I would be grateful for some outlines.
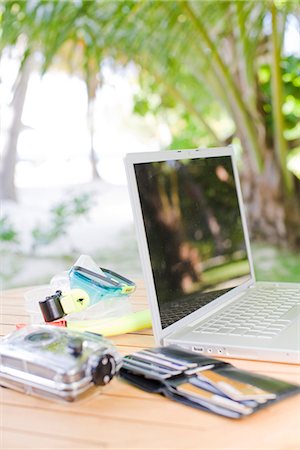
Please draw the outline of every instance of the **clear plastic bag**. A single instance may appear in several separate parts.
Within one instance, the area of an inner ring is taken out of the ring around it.
[[[30,314],[30,323],[44,323],[44,319],[40,309],[39,302],[52,295],[58,290],[66,292],[72,289],[82,289],[89,295],[90,301],[90,306],[79,312],[73,312],[63,317],[67,320],[84,320],[99,319],[110,320],[114,318],[118,318],[131,313],[132,309],[129,299],[129,294],[135,290],[135,284],[131,281],[120,275],[106,269],[102,269],[100,274],[78,266],[73,266],[70,271],[55,275],[51,280],[50,285],[46,285],[28,291],[24,294],[26,311]]]

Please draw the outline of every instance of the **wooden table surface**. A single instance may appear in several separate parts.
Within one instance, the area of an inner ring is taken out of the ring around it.
[[[178,404],[158,395],[149,394],[131,386],[120,380],[115,379],[93,398],[65,405],[33,397],[7,389],[0,388],[1,398],[1,449],[8,449],[142,449],[226,449],[235,450],[250,449],[295,450],[300,448],[300,396],[287,399],[240,421],[223,418]],[[2,293],[1,309],[1,335],[7,334],[15,329],[15,324],[28,321],[24,306],[23,293],[29,288],[6,291]],[[237,360],[230,360],[238,367],[300,384],[300,367],[295,365]],[[119,336],[112,339],[122,354],[127,354],[142,348],[153,346],[154,342],[151,329]],[[136,309],[144,309],[147,305],[145,289],[140,282],[132,300]]]

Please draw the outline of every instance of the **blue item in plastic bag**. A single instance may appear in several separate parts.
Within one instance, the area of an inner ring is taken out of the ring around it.
[[[135,283],[120,275],[112,271],[102,268],[101,269],[105,276],[99,274],[85,268],[78,266],[73,266],[69,272],[70,288],[82,289],[90,295],[90,306],[102,300],[110,299],[116,297],[123,298],[121,297],[126,297],[134,291],[136,286]]]

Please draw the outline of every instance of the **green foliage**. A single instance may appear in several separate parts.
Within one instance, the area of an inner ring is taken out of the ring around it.
[[[0,241],[13,244],[17,244],[19,241],[18,233],[14,226],[11,222],[8,216],[4,216],[0,218]]]
[[[198,147],[200,142],[203,146],[212,146],[218,144],[218,139],[211,130],[205,121],[204,116],[209,120],[222,120],[224,114],[215,100],[211,98],[205,87],[195,85],[195,80],[190,74],[175,67],[175,73],[178,73],[177,80],[177,84],[180,82],[189,86],[189,96],[182,97],[182,93],[176,89],[175,83],[171,83],[168,77],[160,78],[156,71],[151,71],[156,75],[145,69],[140,71],[139,81],[140,85],[140,90],[135,96],[134,109],[134,113],[142,116],[151,115],[156,117],[163,122],[167,122],[173,137],[171,148],[191,148]],[[222,139],[226,138],[230,135],[231,131],[227,126],[217,132]],[[193,106],[197,101],[199,94],[202,98],[201,105],[196,108]]]
[[[200,144],[208,147],[214,144],[209,138],[204,130],[200,128],[194,117],[186,113],[180,119],[177,123],[176,131],[173,127],[173,131],[172,136],[173,137],[172,141],[169,147],[170,150],[183,149],[190,149],[199,147]]]
[[[67,201],[61,202],[51,208],[50,213],[48,226],[38,224],[31,232],[33,241],[32,247],[34,252],[38,246],[48,245],[63,236],[66,236],[69,228],[76,219],[80,217],[86,217],[93,204],[93,196],[89,193],[83,193],[83,194],[73,197]]]
[[[252,246],[255,272],[257,280],[260,281],[271,281],[276,282],[280,281],[285,282],[295,282],[299,283],[299,277],[300,257],[299,253],[291,252],[285,249],[279,249],[273,246],[268,246],[263,243],[257,243]]]
[[[212,119],[217,111],[230,115],[235,123],[237,132],[251,152],[259,165],[263,164],[256,125],[266,127],[267,144],[273,145],[274,118],[270,113],[272,109],[269,80],[257,82],[257,76],[262,73],[269,59],[270,37],[264,24],[272,9],[272,2],[206,1],[108,1],[102,0],[73,2],[28,0],[7,2],[2,7],[3,45],[14,45],[20,35],[26,36],[28,47],[42,50],[45,71],[60,51],[67,49],[66,57],[70,66],[78,54],[87,84],[91,83],[91,77],[100,70],[101,61],[108,56],[123,64],[133,60],[140,66],[142,91],[136,100],[135,111],[144,116],[149,113],[158,114],[175,110],[181,119],[183,110],[192,117],[200,130],[198,144],[211,145],[222,144],[230,138],[231,130],[226,130]],[[294,73],[293,64],[298,64],[290,58],[282,62],[286,95],[284,109],[287,122],[286,137],[290,142],[298,131],[294,125],[296,107],[294,92],[298,78],[290,79],[290,75]],[[281,2],[276,12],[284,23],[289,14],[297,14],[297,4],[292,2]],[[192,121],[184,119],[187,123],[186,130],[182,129],[183,134],[187,134]],[[175,126],[174,135],[178,139],[178,131]],[[273,35],[282,31],[272,30]],[[209,138],[201,140],[205,133]],[[262,115],[262,124],[258,124]]]
[[[282,111],[284,116],[285,126],[285,130],[284,134],[290,145],[290,148],[294,148],[300,138],[300,100],[299,96],[300,82],[300,59],[294,55],[283,58],[281,67],[282,71],[282,80],[284,100]],[[274,126],[272,112],[271,81],[271,68],[269,64],[262,64],[258,71],[258,78],[262,96],[262,103],[268,136],[270,141],[273,134],[273,130]]]

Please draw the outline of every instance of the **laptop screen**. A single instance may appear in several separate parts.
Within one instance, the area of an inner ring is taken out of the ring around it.
[[[134,165],[154,280],[162,325],[165,328],[212,301],[221,295],[250,279],[250,270],[232,164],[230,156],[214,157],[142,163]]]

